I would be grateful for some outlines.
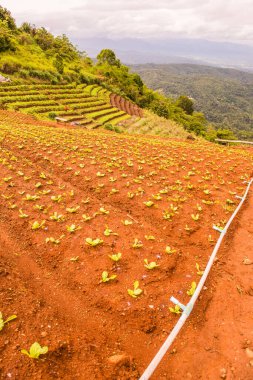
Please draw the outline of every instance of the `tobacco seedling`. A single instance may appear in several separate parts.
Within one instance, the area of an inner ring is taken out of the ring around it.
[[[132,246],[134,248],[139,248],[143,247],[143,245],[141,241],[136,238],[135,237],[134,242]]]
[[[117,262],[122,258],[122,254],[120,253],[116,253],[118,254],[108,255],[109,258],[115,262]]]
[[[169,307],[169,311],[172,313],[179,314],[182,312],[180,308],[180,306],[176,305],[175,305],[174,309],[173,307]]]
[[[32,344],[29,350],[29,353],[27,350],[23,349],[22,348],[21,353],[25,354],[26,355],[31,358],[35,359],[39,359],[39,356],[42,355],[46,354],[48,352],[48,348],[47,346],[41,347],[39,343],[37,342],[36,342]]]
[[[111,275],[110,277],[107,271],[103,271],[102,276],[100,283],[103,283],[108,282],[115,279],[117,276],[118,275]]]
[[[176,249],[172,249],[170,246],[166,246],[165,251],[166,253],[171,255],[172,254],[177,252],[177,250]]]
[[[94,247],[103,243],[103,240],[102,240],[98,238],[93,240],[92,238],[86,238],[86,240],[85,240],[87,244],[88,245]]]
[[[122,223],[126,226],[131,225],[134,223],[132,221],[126,220],[122,220]]]
[[[118,234],[113,232],[107,225],[106,228],[104,232],[104,235],[108,237],[108,236],[113,235],[118,236]]]
[[[17,316],[15,315],[13,315],[9,317],[5,320],[4,321],[3,316],[1,312],[0,313],[0,332],[3,329],[5,324],[17,318]]]
[[[200,267],[198,263],[196,263],[197,274],[201,276],[203,275],[204,271],[202,271],[201,272]]]
[[[45,220],[44,219],[41,223],[37,221],[35,221],[32,225],[32,230],[36,230],[41,228],[43,229],[45,224]]]
[[[191,288],[187,291],[187,295],[191,296],[195,293],[196,287],[196,282],[192,282],[191,284]]]
[[[69,226],[66,226],[67,231],[71,233],[73,233],[81,229],[81,227],[74,224],[73,224]]]
[[[77,207],[67,208],[66,207],[66,211],[70,213],[76,213],[77,211],[80,207],[81,206],[75,206]]]
[[[83,218],[85,222],[91,220],[91,217],[89,215],[83,214],[82,217]]]
[[[145,201],[147,202],[142,202],[148,207],[152,207],[154,204],[154,202],[150,201]]]
[[[196,215],[192,214],[191,215],[191,216],[194,221],[198,221],[200,217],[201,216],[197,213]]]
[[[134,287],[132,291],[132,289],[128,289],[128,293],[131,297],[136,298],[143,292],[143,290],[139,288],[139,281],[135,281],[133,284]]]
[[[23,213],[22,209],[19,209],[19,217],[22,218],[26,218],[29,216],[27,214]]]
[[[160,266],[155,262],[150,262],[149,264],[147,259],[144,259],[144,267],[150,270],[154,269],[158,267]]]

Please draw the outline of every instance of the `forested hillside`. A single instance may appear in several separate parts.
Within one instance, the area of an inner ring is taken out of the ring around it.
[[[228,69],[196,65],[180,64],[156,65],[149,64],[145,65],[137,65],[133,66],[133,71],[139,73],[146,84],[155,90],[160,90],[167,96],[171,96],[175,98],[183,94],[193,99],[195,108],[202,111],[209,122],[213,123],[220,128],[231,128],[239,138],[249,139],[253,139],[253,74],[232,69]]]
[[[196,111],[192,101],[189,97],[179,94],[178,98],[168,97],[152,90],[145,85],[139,74],[131,73],[129,68],[121,63],[112,50],[103,48],[98,55],[95,64],[84,51],[80,51],[69,39],[66,35],[55,36],[42,27],[37,27],[26,22],[19,27],[8,10],[0,6],[0,74],[8,78],[14,85],[47,83],[53,85],[72,84],[74,88],[79,85],[99,85],[110,92],[119,95],[141,107],[151,111],[159,116],[173,121],[173,125],[183,127],[187,132],[191,132],[212,141],[217,137],[234,138],[228,130],[219,129],[215,130],[202,113],[200,107]],[[11,101],[5,98],[0,100],[0,108],[8,108]],[[24,94],[20,91],[16,101],[20,103]]]

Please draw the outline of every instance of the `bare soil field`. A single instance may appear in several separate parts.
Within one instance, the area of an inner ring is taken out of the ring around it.
[[[174,305],[168,300],[172,294],[186,304],[194,282],[198,283],[219,234],[213,230],[213,225],[223,228],[239,201],[235,196],[243,194],[253,171],[253,150],[249,148],[223,147],[200,141],[173,140],[151,136],[138,136],[100,131],[90,131],[79,128],[61,128],[52,122],[41,122],[15,112],[0,111],[0,311],[5,319],[14,314],[18,317],[5,325],[0,333],[0,379],[29,379],[82,379],[138,379],[177,321],[178,315],[168,309]],[[213,272],[181,340],[177,341],[174,349],[154,375],[154,379],[178,379],[187,373],[189,378],[207,379],[198,369],[202,359],[207,360],[202,351],[198,359],[198,345],[206,346],[208,355],[215,345],[196,338],[209,319],[208,313],[216,292],[216,284],[220,295],[224,286],[228,298],[240,295],[233,285],[230,295],[229,277],[222,264],[228,260],[236,266],[236,254],[226,257],[226,246],[222,255],[216,263]],[[36,341],[48,348],[48,353],[34,360],[21,353],[21,349],[28,349]],[[251,367],[246,367],[245,376],[233,378],[248,380]],[[210,330],[216,327],[209,322],[206,334],[215,334]],[[218,361],[217,373],[219,378],[222,361]],[[244,255],[242,251],[237,262],[239,266]],[[225,311],[220,309],[219,297],[217,304],[223,318]],[[211,313],[212,318],[218,319],[220,314]],[[222,336],[222,326],[216,335]],[[250,291],[248,285],[241,292]],[[190,348],[193,340],[197,346]],[[220,345],[218,353],[224,348]],[[230,240],[225,244],[230,247]]]

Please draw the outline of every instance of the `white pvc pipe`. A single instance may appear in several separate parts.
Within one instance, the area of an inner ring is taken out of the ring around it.
[[[248,184],[244,195],[241,200],[236,209],[230,218],[225,227],[222,231],[211,255],[205,270],[191,299],[184,309],[180,318],[161,347],[142,375],[139,380],[148,380],[152,375],[155,370],[158,366],[162,359],[180,331],[186,320],[189,316],[198,297],[201,291],[215,259],[217,252],[226,233],[234,218],[237,214],[245,200],[248,194],[250,187],[253,182],[253,177]]]

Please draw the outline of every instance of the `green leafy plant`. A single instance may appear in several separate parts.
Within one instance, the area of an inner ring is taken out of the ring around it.
[[[98,245],[103,244],[103,240],[102,240],[98,238],[93,240],[92,238],[86,238],[86,240],[85,240],[87,244],[88,245],[94,247]]]
[[[176,307],[169,307],[169,311],[172,313],[179,314],[182,312],[180,306],[176,305],[174,306]]]
[[[80,207],[81,206],[75,206],[77,207],[67,208],[66,207],[66,211],[70,213],[76,213],[77,211]]]
[[[197,213],[198,214],[193,215],[195,214],[191,214],[191,216],[194,221],[198,221],[200,217],[201,216]]]
[[[202,274],[203,276],[204,271],[202,271],[201,272],[200,267],[198,263],[196,263],[197,274],[201,276]]]
[[[136,238],[135,237],[132,247],[135,248],[139,248],[143,247],[143,245],[141,241]]]
[[[117,236],[118,234],[113,232],[107,225],[106,228],[104,232],[104,235],[108,237],[108,236],[113,235]]]
[[[165,251],[166,253],[171,255],[172,254],[177,252],[177,250],[170,247],[171,246],[166,246]]]
[[[187,292],[188,295],[191,296],[195,293],[196,287],[196,285],[197,287],[196,282],[192,282],[191,285],[191,287]]]
[[[158,267],[160,266],[155,262],[150,262],[149,264],[147,259],[144,259],[144,267],[150,270],[154,269]]]
[[[35,359],[39,359],[39,356],[42,355],[46,354],[48,352],[48,348],[47,346],[41,347],[39,343],[37,341],[30,346],[29,353],[26,349],[22,349],[21,352],[22,353],[26,355],[31,358]]]
[[[100,283],[103,283],[108,282],[115,279],[117,276],[118,275],[111,275],[110,277],[107,271],[103,271],[102,276]]]
[[[122,223],[126,226],[131,225],[134,223],[132,221],[125,219],[127,220],[122,220]]]
[[[32,230],[36,230],[41,228],[43,229],[45,225],[45,221],[44,219],[41,223],[37,221],[33,222],[32,226]]]
[[[133,291],[132,289],[128,289],[128,293],[131,297],[136,298],[140,295],[142,294],[143,290],[139,288],[139,281],[135,281],[133,284]]]
[[[3,316],[1,312],[0,313],[0,332],[3,329],[5,324],[17,318],[17,316],[16,315],[12,315],[5,320],[4,321]]]
[[[122,255],[121,253],[116,253],[118,254],[108,255],[109,258],[115,262],[118,262],[120,259],[121,261]]]
[[[71,233],[73,233],[81,229],[81,227],[74,224],[69,225],[71,226],[66,226],[67,231]]]

